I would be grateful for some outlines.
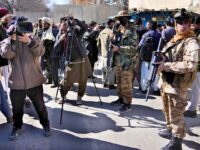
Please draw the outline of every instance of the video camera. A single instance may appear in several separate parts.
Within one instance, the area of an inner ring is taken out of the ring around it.
[[[14,18],[13,22],[12,22],[10,27],[8,28],[7,33],[9,35],[11,35],[15,33],[20,36],[22,36],[23,33],[32,33],[33,31],[33,27],[32,23],[27,21],[28,19],[22,16],[23,17]]]
[[[67,22],[68,25],[70,26],[74,26],[75,24],[74,25],[74,20],[73,16],[66,16],[68,17],[63,17],[59,20]]]

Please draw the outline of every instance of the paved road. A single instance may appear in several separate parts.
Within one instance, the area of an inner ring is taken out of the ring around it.
[[[12,128],[11,124],[5,124],[6,120],[0,112],[0,150],[158,150],[170,141],[162,138],[157,135],[158,131],[165,126],[164,119],[161,109],[161,101],[160,96],[151,96],[147,103],[144,99],[145,95],[143,94],[134,87],[132,110],[121,117],[118,112],[119,106],[111,106],[110,102],[117,99],[116,92],[115,90],[110,90],[102,88],[101,80],[97,78],[97,87],[104,105],[101,105],[92,82],[89,79],[86,94],[83,98],[84,102],[82,106],[78,107],[74,105],[76,98],[76,87],[71,91],[67,95],[68,102],[64,106],[63,121],[61,126],[59,123],[61,106],[54,101],[56,92],[56,88],[50,88],[50,85],[44,85],[45,99],[46,107],[47,105],[52,131],[52,136],[48,138],[43,137],[41,125],[40,125],[36,114],[32,106],[29,108],[25,108],[23,132],[22,136],[17,141],[9,141],[8,138]],[[187,125],[187,135],[183,143],[183,150],[200,150],[200,114],[198,114],[198,118],[193,119],[191,118],[186,118]]]

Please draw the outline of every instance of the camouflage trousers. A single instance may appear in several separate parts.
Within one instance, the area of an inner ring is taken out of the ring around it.
[[[187,105],[187,101],[186,96],[187,98],[187,93],[173,94],[164,93],[161,89],[161,94],[163,101],[163,112],[166,120],[166,124],[168,129],[172,130],[172,132],[176,137],[181,138],[185,137],[186,133],[186,127],[184,119],[183,114]]]
[[[122,70],[122,67],[120,66],[116,66],[115,69],[116,78],[117,88],[117,93],[119,97],[119,98],[123,98],[124,103],[129,104],[131,104],[132,100],[132,87],[133,81],[132,83],[133,75],[133,70],[129,69],[130,70]]]

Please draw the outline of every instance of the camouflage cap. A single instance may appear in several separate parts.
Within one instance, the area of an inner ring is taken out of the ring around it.
[[[186,21],[190,21],[191,19],[191,14],[190,13],[185,10],[187,9],[182,9],[174,15],[175,22],[176,21],[185,20]]]
[[[128,10],[123,10],[119,11],[116,17],[116,18],[123,17],[131,17],[128,12]]]

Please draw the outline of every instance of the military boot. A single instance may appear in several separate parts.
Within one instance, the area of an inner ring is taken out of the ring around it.
[[[172,137],[171,141],[168,143],[170,144],[168,144],[160,150],[182,150],[182,138],[174,137]]]
[[[15,140],[21,135],[22,131],[21,129],[13,127],[11,135],[9,138],[10,141]]]
[[[44,127],[43,128],[44,132],[44,136],[47,137],[49,137],[51,134],[50,126],[49,125]]]
[[[82,105],[82,97],[80,96],[77,97],[76,105]]]
[[[164,138],[171,139],[172,135],[172,131],[169,129],[163,129],[158,132],[159,136],[160,136]]]
[[[118,99],[112,102],[111,101],[111,105],[115,105],[115,106],[124,104],[123,99],[124,98],[118,98]]]
[[[189,117],[196,118],[197,116],[197,111],[196,110],[192,111],[190,110],[188,110],[184,112],[184,117]]]

